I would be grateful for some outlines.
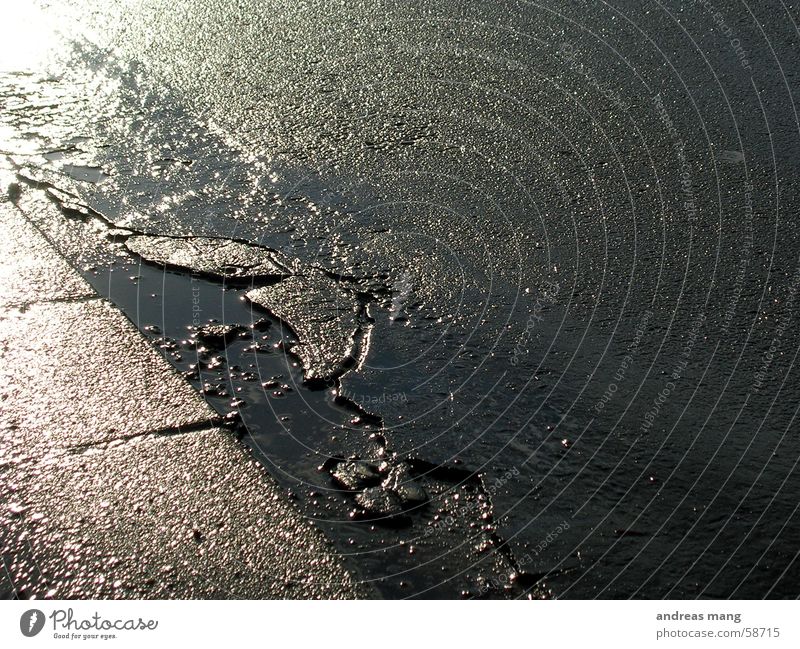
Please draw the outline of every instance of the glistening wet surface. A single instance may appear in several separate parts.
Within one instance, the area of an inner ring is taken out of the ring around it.
[[[221,274],[241,282],[225,294],[210,280],[208,317],[247,330],[213,372],[208,398],[228,410],[239,396],[245,427],[266,451],[261,457],[311,516],[337,521],[324,524],[340,550],[354,541],[353,562],[388,595],[522,594],[509,573],[549,574],[544,591],[560,597],[793,596],[800,569],[796,551],[797,411],[797,175],[798,123],[792,85],[799,65],[795,9],[762,4],[702,3],[351,2],[265,5],[257,2],[98,3],[88,1],[50,9],[73,32],[36,41],[55,57],[29,74],[4,74],[2,142],[25,184],[51,190],[62,216],[39,223],[73,262],[106,270],[131,237],[179,238],[196,252],[168,258],[170,291],[183,296],[193,269],[207,274],[216,261],[206,239],[236,242],[223,256],[229,264],[239,245],[258,246],[257,263],[278,262],[282,271],[237,261]],[[154,324],[175,341],[188,339],[186,306],[145,323],[135,309],[146,308],[158,276],[132,269],[119,272],[107,291],[142,328]],[[263,356],[242,351],[253,344],[288,344],[275,321],[255,341],[244,293],[252,290],[290,321],[306,354],[263,353],[266,380],[241,380]],[[491,531],[471,517],[441,515],[460,495],[459,477],[491,506]],[[409,510],[411,537],[373,521],[350,521],[349,513],[364,504],[376,511]],[[328,381],[383,423],[349,423],[357,414],[330,402]],[[428,506],[403,504],[397,477],[401,481],[428,491]],[[448,528],[450,536],[410,542],[418,527]],[[336,455],[367,460],[355,465],[316,467]],[[457,468],[435,474],[446,488],[424,483],[429,467]],[[397,460],[381,469],[382,438]],[[321,371],[316,386],[300,385],[313,365]],[[482,531],[492,542],[461,554]],[[191,357],[191,348],[178,343],[169,356]],[[116,281],[134,274],[148,287]],[[164,249],[150,244],[151,259],[163,258]],[[234,365],[239,391],[225,378]]]
[[[527,593],[546,596],[542,573],[535,575],[522,571],[498,534],[490,496],[492,486],[458,462],[440,466],[418,457],[397,455],[379,417],[361,409],[334,382],[309,384],[292,347],[298,344],[293,331],[260,307],[244,299],[243,289],[151,265],[121,261],[111,267],[89,271],[87,278],[129,315],[171,363],[194,384],[284,488],[288,497],[335,542],[337,550],[359,576],[384,597],[451,596],[455,588],[463,597],[508,597]]]

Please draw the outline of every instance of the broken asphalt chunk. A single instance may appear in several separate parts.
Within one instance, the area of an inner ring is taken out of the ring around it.
[[[279,260],[280,253],[264,247],[228,239],[199,237],[179,238],[156,236],[140,235],[129,237],[124,244],[127,249],[148,262],[170,266],[222,279],[280,279],[291,275],[290,271]]]
[[[328,381],[339,376],[356,361],[358,338],[361,331],[360,314],[362,308],[356,296],[340,283],[321,272],[311,270],[310,274],[293,276],[276,284],[251,290],[246,295],[249,300],[271,312],[274,316],[288,325],[301,342],[292,348],[292,352],[301,359],[306,381]]]

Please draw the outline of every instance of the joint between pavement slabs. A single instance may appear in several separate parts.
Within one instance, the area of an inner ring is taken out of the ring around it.
[[[199,422],[182,426],[175,426],[158,429],[127,435],[120,435],[109,441],[90,442],[65,448],[64,451],[68,453],[77,454],[106,446],[110,443],[123,443],[131,441],[141,437],[162,437],[196,433],[197,432],[223,429],[223,423],[222,418],[218,417],[207,422]]]

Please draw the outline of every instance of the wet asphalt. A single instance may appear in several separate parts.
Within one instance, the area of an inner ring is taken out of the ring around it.
[[[247,444],[309,518],[320,521],[337,549],[385,596],[792,597],[797,579],[795,483],[800,456],[796,420],[797,198],[798,125],[794,94],[798,65],[797,8],[718,2],[575,3],[481,2],[260,3],[223,1],[172,3],[78,2],[50,7],[64,33],[45,37],[52,61],[28,76],[4,75],[4,145],[27,188],[59,188],[61,215],[39,222],[63,254],[147,333],[179,370],[205,392],[221,417],[236,412]],[[399,526],[358,519],[357,493],[338,485],[325,464],[355,455],[385,472],[408,466],[431,498]],[[245,359],[254,334],[225,349],[220,365],[190,368],[191,330],[211,319],[247,328],[264,317],[271,323],[260,341],[273,352]],[[292,273],[290,284],[256,273],[254,259],[226,269],[187,253],[177,243],[217,237],[253,245]],[[175,239],[166,268],[163,250],[127,245],[128,236]],[[202,287],[202,317],[195,323],[192,282]]]

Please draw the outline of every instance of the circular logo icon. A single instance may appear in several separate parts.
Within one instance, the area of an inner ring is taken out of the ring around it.
[[[23,635],[27,637],[32,637],[37,635],[43,629],[45,622],[45,616],[43,612],[37,609],[32,609],[23,613],[20,619],[20,629]]]

